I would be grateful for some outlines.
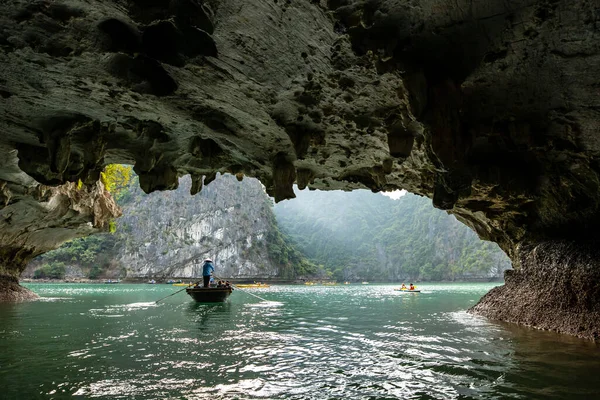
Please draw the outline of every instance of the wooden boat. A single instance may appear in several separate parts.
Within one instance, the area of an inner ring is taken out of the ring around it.
[[[236,287],[243,288],[267,288],[271,286],[269,285],[264,283],[258,282],[259,283],[247,284],[235,284]]]
[[[190,288],[186,288],[186,293],[192,297],[196,302],[208,303],[219,302],[224,302],[229,296],[233,290],[231,287],[227,288],[216,288],[192,287]]]

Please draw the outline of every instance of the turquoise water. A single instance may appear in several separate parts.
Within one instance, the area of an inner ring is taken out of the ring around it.
[[[422,293],[405,294],[393,291],[394,285],[286,286],[246,290],[270,301],[264,302],[239,290],[234,292],[227,303],[212,305],[195,304],[184,292],[168,298],[157,305],[154,301],[179,289],[168,285],[32,284],[26,285],[43,297],[41,301],[0,306],[0,399],[70,398],[129,399],[543,399],[600,399],[600,347],[592,343],[560,335],[492,322],[463,312],[491,288],[492,284],[421,284]]]

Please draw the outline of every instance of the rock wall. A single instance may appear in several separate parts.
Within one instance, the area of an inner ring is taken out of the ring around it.
[[[272,201],[265,195],[263,186],[257,180],[249,179],[240,182],[233,176],[228,175],[219,177],[196,197],[191,197],[188,193],[192,183],[190,178],[182,179],[178,191],[162,192],[144,196],[134,193],[135,199],[124,207],[124,217],[120,219],[118,228],[124,241],[115,256],[119,265],[126,269],[128,278],[171,277],[185,278],[202,276],[202,263],[205,258],[211,258],[215,263],[217,276],[241,279],[261,279],[278,276],[279,272],[277,263],[271,259],[267,250],[267,235],[277,227],[273,224]]]
[[[600,340],[600,250],[598,242],[568,242],[556,241],[536,245],[520,246],[517,252],[520,263],[519,268],[505,272],[505,285],[495,288],[486,295],[469,311],[495,319],[573,335],[592,340]]]

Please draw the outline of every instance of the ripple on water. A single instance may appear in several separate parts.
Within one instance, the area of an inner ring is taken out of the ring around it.
[[[255,308],[263,308],[278,307],[283,306],[284,303],[275,301],[262,301],[258,303],[250,303],[245,305],[246,307]]]
[[[128,311],[145,310],[154,307],[158,307],[156,306],[160,305],[155,302],[139,302],[135,303],[126,304],[118,305],[113,305],[108,307],[122,309]]]
[[[146,300],[167,296],[172,289],[154,286],[146,290],[120,291],[91,296],[84,291],[67,293],[69,288],[48,290],[48,297],[73,297],[69,300],[37,304],[45,310],[34,317],[19,316],[18,308],[6,309],[0,334],[7,344],[0,353],[0,366],[11,364],[8,392],[23,395],[32,374],[40,378],[29,398],[39,397],[39,393],[69,394],[84,398],[119,399],[260,399],[444,399],[567,398],[566,393],[593,398],[600,369],[593,366],[593,354],[600,355],[597,347],[583,348],[579,342],[565,343],[536,332],[509,329],[463,311],[491,286],[463,285],[433,285],[417,296],[398,296],[391,286],[378,285],[327,287],[276,286],[255,292],[269,300],[262,302],[236,291],[224,305],[205,305],[192,302],[186,297],[172,297],[158,304]],[[45,356],[37,361],[28,355],[37,351]],[[29,371],[19,382],[19,371]]]
[[[37,299],[36,300],[36,301],[43,302],[53,302],[69,300],[73,300],[75,298],[71,297],[41,297]]]

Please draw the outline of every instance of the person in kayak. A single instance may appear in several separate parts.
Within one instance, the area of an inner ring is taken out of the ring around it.
[[[214,267],[211,259],[208,258],[204,260],[203,269],[203,283],[205,288],[208,288],[210,283],[211,277],[211,275],[214,271]]]
[[[411,283],[410,282],[409,290],[415,290],[415,286]]]
[[[405,284],[403,283],[402,282],[401,290],[406,290],[407,288]]]

